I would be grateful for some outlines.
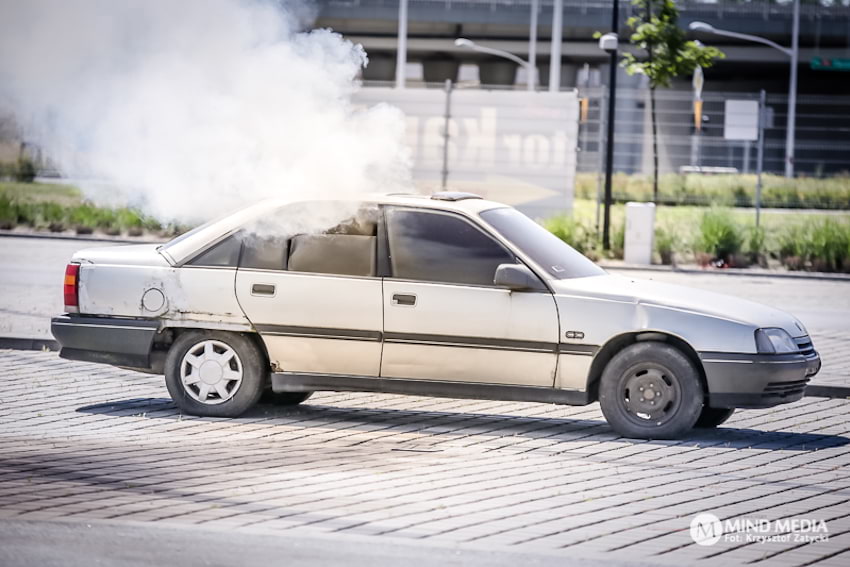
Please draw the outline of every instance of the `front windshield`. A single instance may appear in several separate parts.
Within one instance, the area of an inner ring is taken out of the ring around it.
[[[514,208],[506,207],[484,211],[479,215],[500,234],[515,245],[531,259],[555,279],[564,279],[602,275],[606,273],[590,260],[534,221]]]

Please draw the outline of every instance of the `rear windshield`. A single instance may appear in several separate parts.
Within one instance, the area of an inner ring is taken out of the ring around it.
[[[514,208],[504,207],[485,211],[479,214],[483,219],[505,238],[516,246],[551,276],[557,279],[564,279],[602,275],[604,271],[590,260],[534,221]]]

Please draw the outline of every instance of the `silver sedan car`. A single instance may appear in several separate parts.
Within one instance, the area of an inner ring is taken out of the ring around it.
[[[104,363],[162,374],[172,398],[186,414],[232,417],[248,411],[264,393],[283,405],[302,403],[316,390],[356,391],[581,405],[598,401],[609,424],[622,436],[637,438],[676,438],[694,428],[719,426],[737,408],[764,408],[801,399],[809,379],[820,370],[820,360],[801,321],[781,311],[729,296],[611,275],[515,209],[464,193],[439,193],[432,196],[382,195],[355,201],[266,202],[197,228],[163,245],[135,245],[84,250],[75,254],[67,268],[64,284],[66,314],[51,321],[63,358]]]

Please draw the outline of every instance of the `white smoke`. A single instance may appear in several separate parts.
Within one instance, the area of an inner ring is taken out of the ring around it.
[[[350,105],[359,71],[368,60],[363,49],[329,30],[299,31],[309,22],[311,8],[302,3],[257,0],[0,0],[0,106],[10,107],[23,128],[25,139],[41,148],[67,178],[82,180],[82,189],[94,201],[136,205],[159,218],[192,221],[207,218],[265,197],[300,198],[343,197],[357,193],[408,189],[410,182],[409,156],[403,142],[404,120],[399,110],[383,105],[359,111]]]

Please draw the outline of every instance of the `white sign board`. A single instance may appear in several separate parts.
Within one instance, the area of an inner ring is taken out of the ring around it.
[[[759,127],[758,123],[759,105],[758,101],[744,100],[726,100],[724,114],[724,138],[728,140],[753,141],[758,141],[758,131]]]
[[[572,208],[576,162],[578,122],[578,101],[575,91],[562,93],[457,89],[452,92],[450,118],[448,122],[448,190],[473,192],[490,199],[513,205],[533,217],[549,216]],[[407,121],[407,141],[413,156],[415,182],[421,191],[439,191],[445,146],[445,91],[441,89],[397,89],[366,86],[354,95],[354,103],[369,106],[383,102],[398,107],[405,113]]]

